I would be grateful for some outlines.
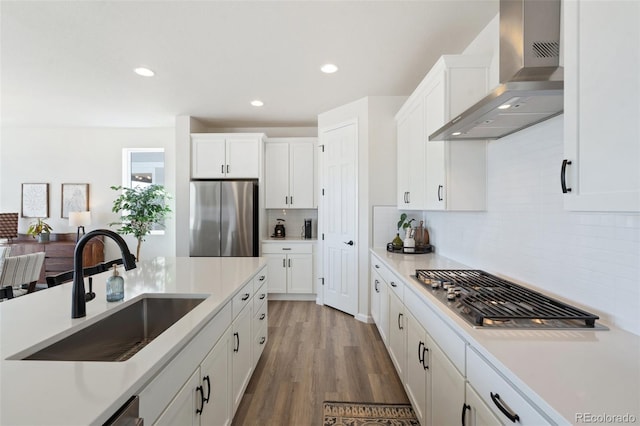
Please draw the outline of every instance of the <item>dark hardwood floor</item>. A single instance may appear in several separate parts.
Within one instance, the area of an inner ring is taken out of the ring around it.
[[[286,301],[269,301],[269,340],[234,418],[233,425],[279,425],[313,426],[322,424],[322,404],[324,400],[366,402],[408,403],[407,397],[375,325],[363,323],[344,313],[312,302]]]

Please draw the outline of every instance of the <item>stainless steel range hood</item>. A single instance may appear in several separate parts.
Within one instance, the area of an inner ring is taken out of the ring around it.
[[[498,139],[563,113],[563,69],[559,66],[560,32],[560,0],[500,0],[500,85],[481,100],[429,136],[429,141],[450,140]]]

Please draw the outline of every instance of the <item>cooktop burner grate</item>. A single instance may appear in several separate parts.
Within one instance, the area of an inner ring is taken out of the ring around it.
[[[452,287],[458,295],[455,299],[449,298],[449,306],[477,326],[500,326],[508,323],[522,325],[526,323],[528,327],[554,328],[581,327],[593,328],[598,316],[564,303],[522,286],[497,277],[480,270],[416,270],[416,278],[441,296],[450,293],[443,287]],[[561,325],[556,327],[559,320]]]

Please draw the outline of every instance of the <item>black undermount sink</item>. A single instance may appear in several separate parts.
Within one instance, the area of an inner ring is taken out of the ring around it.
[[[120,362],[129,359],[194,308],[204,300],[203,298],[183,297],[159,297],[144,297],[130,305],[113,313],[91,325],[76,332],[34,353],[17,358],[25,360],[69,361],[87,361]]]

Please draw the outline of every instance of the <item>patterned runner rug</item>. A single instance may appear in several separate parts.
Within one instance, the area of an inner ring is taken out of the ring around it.
[[[323,426],[377,426],[382,425],[405,426],[419,426],[419,423],[411,406],[407,404],[389,404],[325,401],[323,404]]]

